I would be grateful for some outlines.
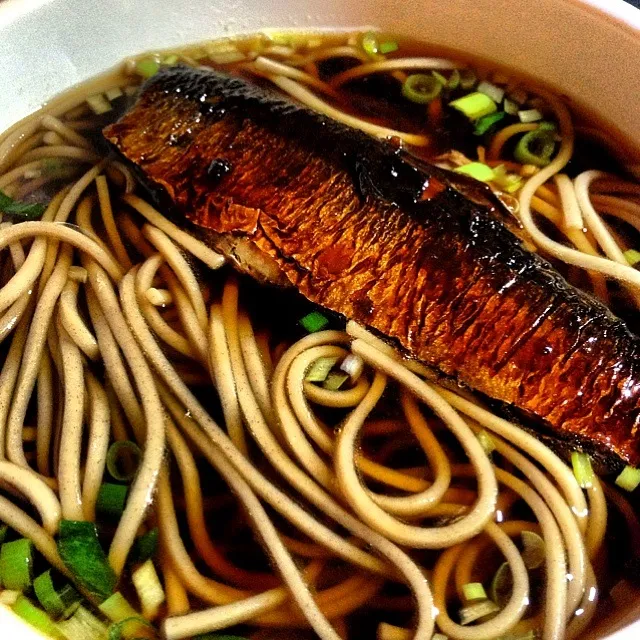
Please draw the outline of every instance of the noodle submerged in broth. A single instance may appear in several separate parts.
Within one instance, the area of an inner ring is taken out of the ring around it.
[[[424,366],[406,359],[360,325],[331,317],[290,293],[267,291],[230,273],[223,257],[154,210],[128,168],[106,151],[99,131],[119,115],[143,79],[175,63],[220,67],[274,85],[306,105],[429,160],[487,183],[520,222],[529,245],[618,313],[634,318],[639,301],[640,186],[612,161],[607,167],[577,156],[588,130],[576,127],[563,99],[500,71],[437,56],[375,33],[328,35],[274,34],[211,43],[140,57],[54,101],[0,137],[0,271],[0,481],[0,537],[0,601],[50,636],[63,639],[236,637],[266,640],[273,638],[485,639],[584,638],[635,589],[620,569],[637,561],[640,527],[633,506],[608,478],[598,478],[587,455],[574,451],[572,465],[526,431],[493,413],[468,391],[444,389]],[[633,490],[637,472],[628,468],[618,482]]]

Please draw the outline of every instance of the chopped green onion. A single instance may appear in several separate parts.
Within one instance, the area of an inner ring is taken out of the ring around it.
[[[128,482],[132,480],[136,473],[142,457],[142,453],[138,445],[134,442],[128,441],[115,441],[109,448],[106,458],[106,466],[109,473],[113,478],[121,482]]]
[[[415,103],[422,104],[426,104],[432,101],[440,94],[443,85],[435,75],[431,74],[420,74],[412,74],[407,77],[402,86],[402,93],[405,98]]]
[[[536,129],[525,134],[518,142],[514,151],[514,156],[519,163],[526,164],[531,164],[535,166],[542,167],[549,164],[555,149],[555,132],[546,126],[540,125]]]
[[[8,533],[9,529],[8,525],[4,524],[0,526],[0,543],[1,545],[4,541]]]
[[[153,628],[149,622],[145,620],[141,616],[129,603],[120,592],[116,592],[100,605],[99,610],[114,623],[109,628],[109,640],[120,640],[121,637],[127,638],[156,637]]]
[[[350,378],[354,381],[358,379],[362,373],[364,368],[364,361],[360,356],[353,354],[348,354],[340,365],[340,370],[348,374]]]
[[[112,110],[112,105],[106,98],[103,94],[94,94],[87,97],[86,101],[89,106],[93,112],[97,115],[101,115],[108,112]]]
[[[507,561],[500,565],[493,578],[490,587],[490,596],[492,601],[502,608],[508,603],[513,589],[513,580],[511,570]]]
[[[640,469],[635,468],[627,465],[615,480],[616,485],[630,492],[634,491],[640,484]]]
[[[338,361],[339,357],[322,357],[313,362],[305,376],[305,380],[309,382],[323,382],[327,377],[329,373]]]
[[[483,81],[478,84],[477,91],[484,94],[493,100],[494,102],[499,104],[503,100],[504,94],[504,90],[501,88],[487,81]]]
[[[592,486],[594,478],[594,474],[591,463],[590,457],[585,453],[574,451],[571,456],[571,460],[573,468],[574,475],[580,487],[584,489],[589,488]]]
[[[129,561],[136,563],[142,563],[154,556],[158,547],[159,532],[157,527],[150,530],[136,539],[129,555]]]
[[[505,111],[501,111],[495,113],[484,116],[476,121],[475,127],[474,134],[479,136],[483,135],[489,131],[492,127],[503,119],[506,115]]]
[[[634,266],[640,262],[640,251],[635,250],[631,249],[624,252],[624,256],[627,261],[629,265]]]
[[[474,71],[468,69],[464,69],[460,71],[460,79],[459,83],[462,89],[468,90],[474,87],[477,81],[477,76]]]
[[[518,114],[518,105],[510,99],[505,98],[503,103],[504,111],[509,115],[514,116]]]
[[[489,182],[493,180],[495,176],[493,169],[487,165],[479,162],[474,162],[457,167],[454,172],[472,177],[477,180],[484,182]]]
[[[522,184],[522,179],[520,175],[512,173],[508,173],[503,165],[499,165],[493,168],[495,176],[493,182],[503,190],[508,193],[512,193],[518,190]]]
[[[148,560],[132,572],[131,578],[142,607],[143,616],[148,619],[153,619],[157,614],[160,607],[165,601],[165,594],[152,560]]]
[[[156,638],[157,635],[152,625],[146,620],[138,615],[136,615],[113,623],[109,626],[108,633],[108,640],[117,640],[128,639],[139,640],[142,638]]]
[[[363,49],[368,55],[373,57],[377,55],[379,51],[379,48],[377,35],[375,32],[369,31],[363,35],[361,45]]]
[[[177,55],[173,54],[172,54],[163,59],[162,64],[166,66],[171,66],[175,65],[178,61],[179,59]]]
[[[21,592],[12,590],[5,589],[0,591],[0,604],[11,608],[22,594]]]
[[[436,72],[435,70],[431,72],[432,74],[438,81],[443,87],[447,86],[447,81],[446,77],[437,71]]]
[[[139,60],[136,64],[136,72],[141,76],[145,78],[150,78],[158,72],[160,68],[160,64],[156,60],[148,58],[148,59]]]
[[[485,94],[478,92],[474,92],[457,99],[449,103],[450,106],[461,112],[471,120],[476,120],[484,116],[488,115],[497,111],[497,106],[495,102]]]
[[[37,203],[26,203],[15,200],[0,190],[0,212],[12,216],[18,217],[22,219],[28,220],[40,218],[44,212],[46,208],[44,205]]]
[[[29,599],[21,594],[16,600],[12,607],[13,612],[24,621],[50,638],[57,640],[66,640],[65,636],[47,614],[32,603]]]
[[[81,605],[72,616],[66,620],[58,622],[58,627],[66,637],[72,640],[106,640],[108,632],[107,626],[87,609]]]
[[[4,587],[11,590],[24,591],[31,585],[32,578],[33,556],[33,544],[28,538],[22,538],[9,542],[5,542],[0,549],[0,581]]]
[[[107,559],[99,541],[97,529],[94,523],[82,521],[61,520],[59,528],[58,548],[62,561],[78,583],[101,602],[113,594],[117,578]]]
[[[477,433],[477,437],[482,447],[487,455],[491,454],[495,449],[495,443],[492,436],[484,429]]]
[[[531,570],[539,568],[544,562],[546,557],[545,548],[545,542],[541,536],[534,532],[525,530],[521,533],[521,537],[523,545],[522,557],[526,567]]]
[[[349,379],[349,375],[347,373],[339,372],[330,372],[329,374],[323,383],[324,388],[332,391],[336,391],[340,389],[345,382]]]
[[[398,50],[399,46],[396,41],[392,40],[388,41],[381,42],[378,48],[380,54],[386,54],[394,52]]]
[[[138,612],[134,609],[125,597],[118,590],[98,606],[100,610],[109,620],[117,622],[132,617],[139,616]]]
[[[460,611],[460,625],[467,625],[480,619],[490,615],[496,613],[500,610],[496,604],[490,600],[486,600],[461,608]]]
[[[108,89],[105,93],[106,98],[110,101],[112,101],[122,96],[123,92],[121,88],[119,87],[115,87]]]
[[[465,601],[470,602],[485,600],[487,599],[487,595],[483,586],[481,583],[476,582],[474,583],[470,583],[464,584],[462,589]]]
[[[105,515],[109,515],[118,517],[121,516],[125,509],[129,486],[120,484],[110,483],[103,483],[100,487],[98,494],[96,505],[96,510]]]
[[[70,585],[66,584],[60,590],[56,590],[51,575],[51,570],[48,570],[35,579],[33,585],[36,596],[41,605],[50,616],[54,619],[66,618],[70,616],[80,604],[81,598],[77,591]]]
[[[314,333],[323,329],[329,324],[329,321],[324,315],[317,311],[313,311],[305,316],[300,320],[300,323],[303,327],[306,330],[310,333]]]
[[[461,75],[459,70],[454,69],[451,74],[447,83],[447,88],[451,90],[455,90],[460,85],[461,79]]]
[[[530,123],[542,120],[543,116],[541,112],[537,109],[530,109],[526,110],[522,110],[517,113],[521,123]]]

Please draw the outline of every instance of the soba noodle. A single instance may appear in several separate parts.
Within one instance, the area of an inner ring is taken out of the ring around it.
[[[40,220],[2,222],[0,233],[2,367],[0,381],[0,520],[24,538],[66,579],[77,578],[60,556],[56,540],[62,520],[99,522],[109,564],[134,607],[146,611],[145,596],[129,585],[132,552],[144,533],[157,528],[160,546],[150,562],[160,574],[158,632],[146,627],[146,636],[176,640],[231,627],[257,640],[287,636],[285,629],[310,630],[324,640],[359,638],[364,619],[380,640],[451,638],[474,640],[539,637],[549,640],[583,637],[597,608],[597,575],[607,527],[607,495],[638,537],[640,526],[627,500],[595,477],[585,493],[565,460],[524,430],[491,412],[467,391],[444,389],[424,366],[406,359],[358,324],[282,340],[273,322],[251,302],[247,283],[222,269],[225,258],[163,216],[147,201],[126,166],[99,151],[89,133],[105,122],[85,107],[86,98],[112,89],[131,94],[139,82],[134,63],[57,101],[0,136],[0,189],[17,200],[56,187]],[[537,127],[522,123],[503,128],[479,155],[492,166],[503,162],[524,177],[515,208],[518,218],[541,253],[587,271],[594,294],[607,302],[617,282],[636,306],[640,300],[640,275],[628,262],[619,235],[605,214],[640,229],[640,187],[618,176],[590,170],[570,179],[563,171],[575,148],[573,118],[562,100],[548,91],[529,87],[559,123],[560,149],[548,166],[534,170],[502,157],[512,138]],[[430,145],[431,133],[399,131],[341,108],[343,85],[375,74],[403,80],[406,70],[458,70],[464,65],[444,58],[367,56],[353,36],[342,35],[312,44],[311,36],[260,48],[260,37],[240,45],[213,46],[211,57],[229,55],[228,68],[267,80],[306,105],[377,137],[395,137],[410,145]],[[119,517],[103,520],[101,491],[112,475],[110,452],[115,442],[140,453]],[[465,601],[467,584],[491,581],[490,568],[506,562],[507,598],[471,624],[453,613]],[[342,388],[325,388],[307,379],[309,370],[322,359],[340,363],[349,356],[361,369]],[[542,558],[533,572],[520,542],[523,532],[540,534]],[[319,64],[347,59],[354,65],[325,81],[319,74]],[[202,61],[194,48],[175,53],[173,61]],[[102,604],[84,590],[89,610]],[[98,617],[94,625],[106,632],[108,621]]]

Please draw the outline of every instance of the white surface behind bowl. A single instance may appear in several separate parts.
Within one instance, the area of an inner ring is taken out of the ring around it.
[[[467,50],[488,59],[528,72],[585,104],[640,147],[640,12],[619,0],[328,0],[276,0],[268,3],[263,0],[98,0],[0,0],[0,131],[26,115],[58,92],[110,67],[123,58],[142,51],[275,26],[302,28],[376,26],[441,45]],[[8,639],[33,637],[28,630],[16,631],[8,620],[6,611],[0,607],[0,627]],[[640,623],[615,635],[616,640],[640,637]]]

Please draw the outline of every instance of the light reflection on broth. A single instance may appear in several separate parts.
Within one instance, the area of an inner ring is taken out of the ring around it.
[[[54,638],[165,637],[171,640],[222,630],[243,638],[436,638],[585,638],[603,618],[626,620],[638,588],[632,583],[640,526],[629,496],[614,486],[615,475],[598,478],[584,454],[570,464],[527,431],[493,413],[470,392],[442,387],[429,369],[407,359],[358,324],[329,318],[293,293],[275,291],[233,275],[221,255],[168,220],[148,202],[131,169],[110,153],[100,132],[131,104],[142,79],[177,64],[221,68],[278,88],[300,102],[440,166],[484,181],[511,211],[510,225],[574,284],[588,291],[625,319],[638,319],[640,188],[610,151],[603,150],[600,129],[573,116],[563,99],[499,68],[380,34],[273,34],[201,44],[142,56],[67,93],[0,136],[2,282],[0,293],[2,370],[0,380],[0,518],[8,526],[0,556],[1,600]],[[599,624],[594,638],[617,624]]]

